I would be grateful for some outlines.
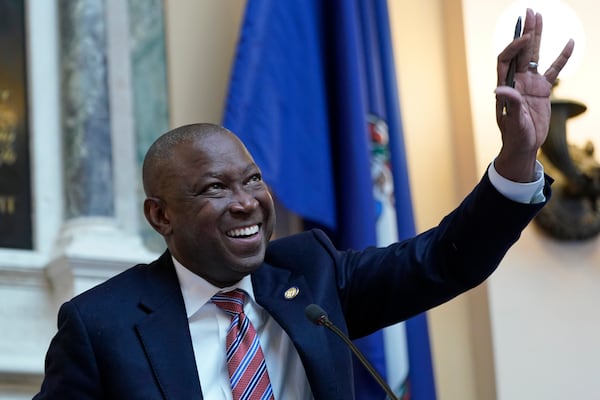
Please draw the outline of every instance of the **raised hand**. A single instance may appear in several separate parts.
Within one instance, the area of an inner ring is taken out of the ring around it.
[[[560,54],[543,75],[538,72],[537,67],[543,27],[542,16],[527,8],[522,36],[511,43],[499,54],[497,67],[498,85],[495,91],[496,95],[496,119],[502,135],[502,148],[495,162],[495,169],[505,178],[518,182],[531,182],[534,178],[534,170],[537,153],[547,136],[550,122],[550,96],[553,84],[572,53],[574,46],[573,40],[569,40]],[[516,72],[514,78],[515,88],[505,81],[511,60],[516,57]]]

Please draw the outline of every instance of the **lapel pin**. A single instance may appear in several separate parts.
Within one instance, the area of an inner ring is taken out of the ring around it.
[[[298,295],[299,291],[298,287],[294,286],[293,286],[289,288],[284,292],[284,297],[286,300],[290,300],[294,298]]]

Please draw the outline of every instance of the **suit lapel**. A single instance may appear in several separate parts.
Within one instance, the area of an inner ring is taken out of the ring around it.
[[[135,326],[138,334],[162,392],[166,399],[201,399],[202,397],[185,308],[176,273],[169,253],[165,252],[158,261],[148,266],[147,275],[147,291],[139,306],[149,314]]]
[[[332,339],[337,340],[323,327],[316,326],[305,317],[304,309],[310,304],[314,303],[313,295],[303,275],[292,275],[289,271],[271,266],[265,263],[252,276],[253,287],[256,301],[273,316],[290,337],[300,356],[315,398],[326,398],[331,399],[338,398],[339,391],[334,378],[336,374],[335,367],[329,352],[330,345],[328,341]],[[291,288],[298,289],[297,294],[291,298],[285,294]],[[332,377],[332,379],[324,379],[324,377]]]

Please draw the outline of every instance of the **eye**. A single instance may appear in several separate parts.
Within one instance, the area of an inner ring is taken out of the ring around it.
[[[200,194],[213,195],[219,193],[225,189],[226,189],[226,187],[223,183],[219,182],[212,182],[203,187],[205,188],[203,188],[199,193]]]
[[[249,180],[249,182],[260,182],[262,181],[262,177],[260,173],[259,173],[252,175]]]
[[[255,184],[259,184],[263,182],[262,180],[262,176],[260,173],[256,173],[256,174],[251,175],[247,181],[246,182],[247,185]]]
[[[206,188],[211,189],[222,189],[226,187],[221,183],[217,182],[216,182],[214,183],[212,183]]]

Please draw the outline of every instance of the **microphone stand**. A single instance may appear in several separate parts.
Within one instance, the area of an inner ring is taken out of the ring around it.
[[[391,400],[400,400],[381,376],[372,366],[350,339],[338,328],[330,321],[324,310],[317,305],[311,303],[305,310],[306,316],[315,324],[324,326],[329,329],[345,342],[350,349],[386,393]]]

